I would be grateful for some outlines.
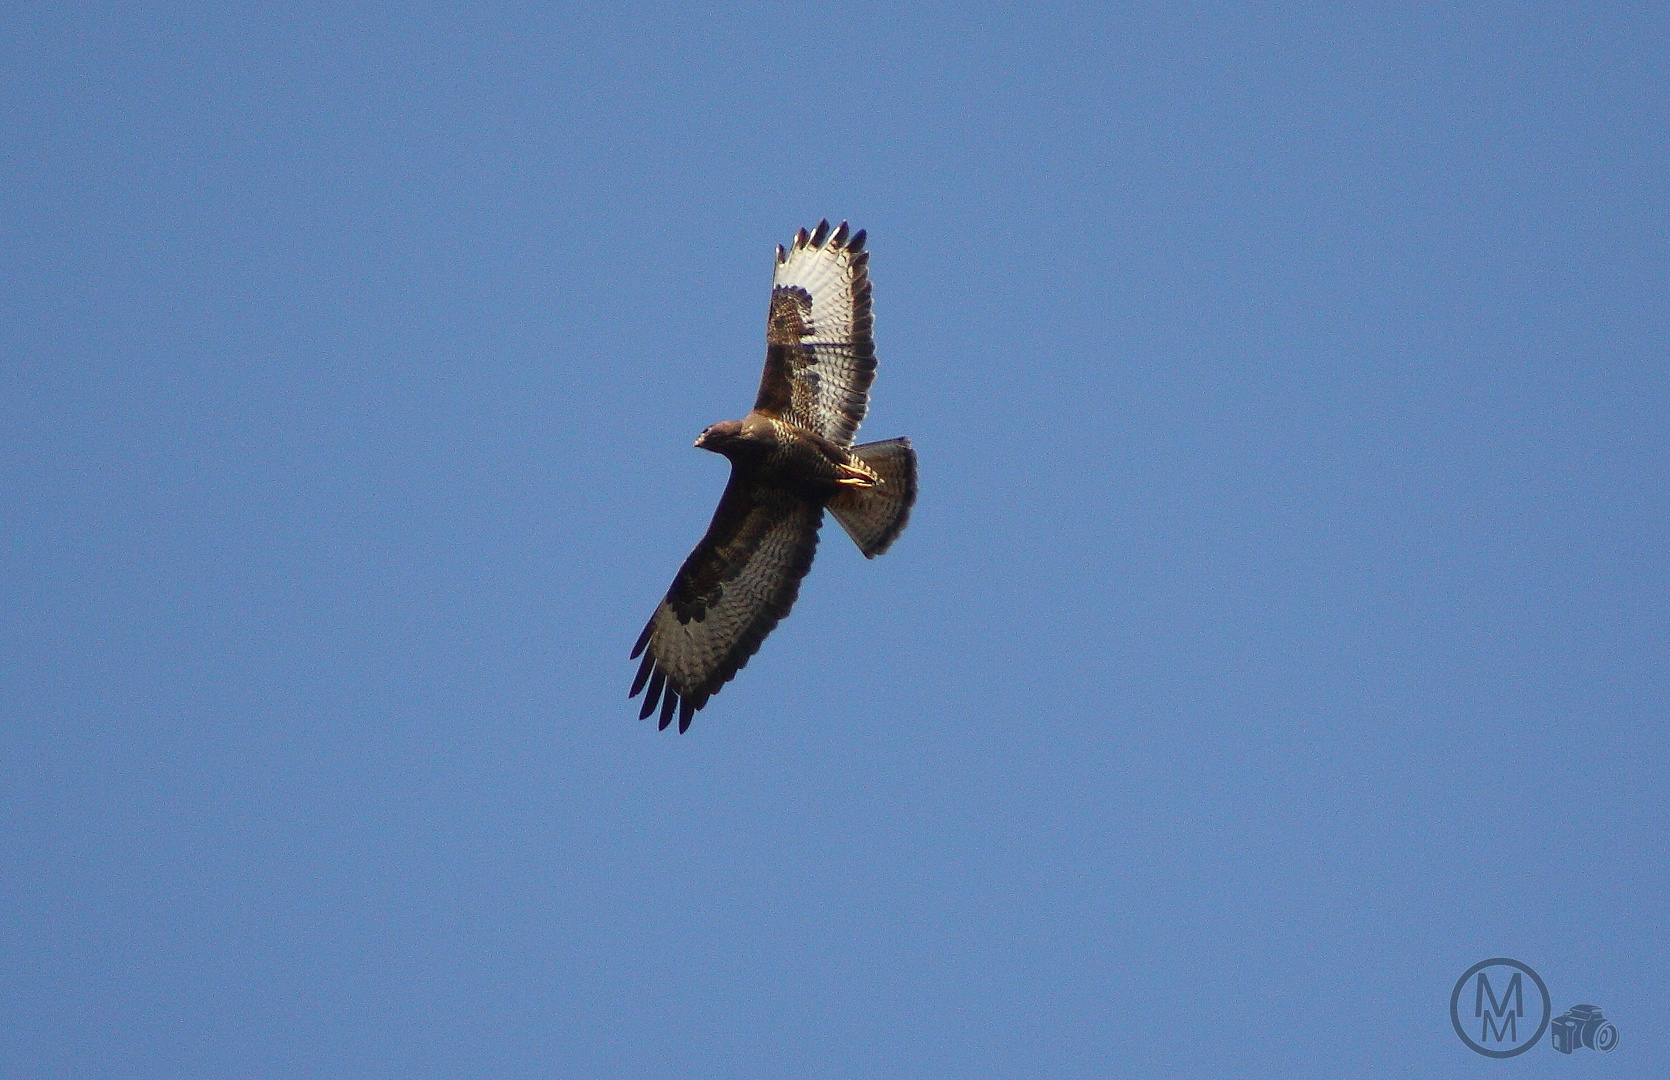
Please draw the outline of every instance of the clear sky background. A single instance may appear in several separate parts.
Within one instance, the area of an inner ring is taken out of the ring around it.
[[[1664,1076],[1669,1063],[1670,364],[1670,19],[1656,6],[1470,4],[1050,8],[755,5],[699,16],[681,6],[15,5],[4,17],[0,166],[0,1069],[6,1077],[1019,1077]],[[637,721],[627,651],[717,502],[727,464],[690,446],[704,425],[745,413],[758,381],[773,247],[825,215],[869,230],[881,366],[863,438],[913,437],[923,484],[912,525],[889,555],[867,563],[832,523],[794,613],[683,737]],[[1538,969],[1560,1010],[1592,1001],[1620,1024],[1618,1051],[1485,1060],[1450,1030],[1448,993],[1467,966],[1500,955]]]

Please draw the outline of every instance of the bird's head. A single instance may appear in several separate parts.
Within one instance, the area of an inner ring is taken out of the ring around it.
[[[723,454],[742,440],[742,422],[733,420],[714,424],[703,430],[694,443],[695,447]]]

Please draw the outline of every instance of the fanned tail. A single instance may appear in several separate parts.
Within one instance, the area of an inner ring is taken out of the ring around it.
[[[851,452],[880,477],[882,482],[871,488],[846,488],[828,501],[828,509],[866,557],[873,558],[886,550],[905,528],[917,494],[917,468],[916,455],[907,437],[853,446]]]

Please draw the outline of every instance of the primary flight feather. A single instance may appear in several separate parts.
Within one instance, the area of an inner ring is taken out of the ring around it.
[[[628,697],[648,688],[640,719],[660,710],[659,727],[666,729],[676,712],[681,733],[712,696],[742,668],[779,621],[789,613],[812,562],[826,506],[868,558],[883,553],[904,529],[917,493],[916,454],[905,437],[855,446],[851,442],[865,414],[876,368],[866,234],[822,221],[814,231],[799,230],[790,248],[778,247],[768,319],[766,362],[754,408],[744,419],[714,424],[703,431],[694,445],[728,457],[733,471],[706,534],[685,561],[630,654],[644,656]]]

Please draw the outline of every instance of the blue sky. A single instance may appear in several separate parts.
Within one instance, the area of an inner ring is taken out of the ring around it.
[[[1670,450],[1669,21],[1642,6],[1528,5],[793,8],[334,5],[18,7],[4,16],[0,151],[0,1071],[9,1076],[1222,1077],[1662,1075],[1666,1054]],[[864,438],[913,437],[923,486],[909,531],[871,563],[831,524],[795,612],[683,737],[637,721],[627,650],[718,500],[726,463],[689,445],[704,425],[745,412],[758,379],[773,246],[826,215],[869,230],[881,366]],[[1535,967],[1560,1010],[1591,1001],[1619,1022],[1619,1050],[1489,1061],[1461,1045],[1446,1012],[1455,979],[1493,955]]]

